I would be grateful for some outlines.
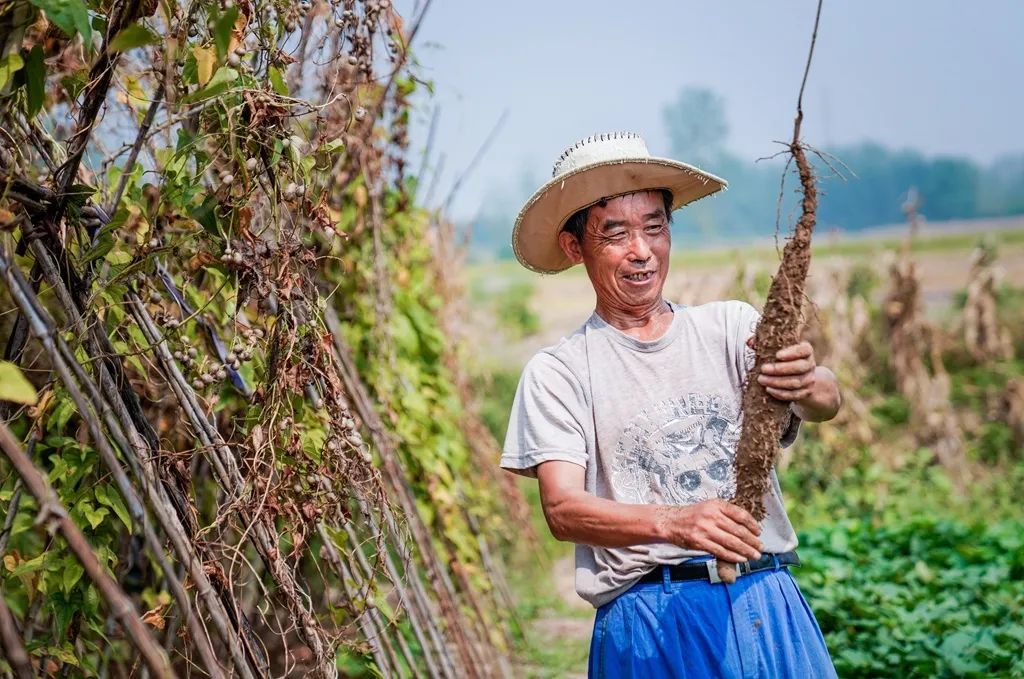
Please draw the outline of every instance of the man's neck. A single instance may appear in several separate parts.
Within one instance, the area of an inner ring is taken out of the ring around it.
[[[605,322],[626,334],[642,341],[652,341],[662,336],[671,324],[673,316],[672,308],[662,297],[647,309],[617,309],[597,304],[596,311]]]

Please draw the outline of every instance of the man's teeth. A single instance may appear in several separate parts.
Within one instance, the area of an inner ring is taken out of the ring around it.
[[[653,272],[639,272],[641,273],[629,274],[624,277],[629,280],[636,281],[641,281],[645,280],[649,278],[653,275]]]

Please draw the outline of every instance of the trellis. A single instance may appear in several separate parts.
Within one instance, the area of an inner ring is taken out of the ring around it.
[[[415,329],[429,375],[389,342],[395,323],[436,302],[427,294],[437,273],[417,248],[437,226],[411,204],[404,168],[410,96],[417,86],[406,52],[426,5],[407,30],[388,0],[284,3],[226,0],[155,4],[118,0],[108,5],[47,0],[25,18],[23,42],[2,55],[12,75],[0,109],[1,273],[7,290],[4,358],[31,375],[41,397],[32,408],[4,407],[0,441],[11,467],[4,467],[7,508],[3,535],[5,604],[0,611],[0,640],[16,676],[51,670],[128,675],[144,666],[151,675],[336,676],[342,663],[372,663],[384,676],[507,676],[511,612],[499,554],[504,540],[497,507],[522,507],[514,488],[479,470],[494,447],[465,405],[453,348],[433,348],[442,332],[436,321]],[[425,407],[444,414],[455,453],[415,449],[437,424],[399,414],[387,386],[404,379],[431,384]],[[26,523],[36,515],[44,528],[57,529],[94,584],[70,577],[59,540],[34,538]],[[39,596],[60,590],[62,599],[88,603],[98,590],[107,604],[67,613]],[[73,450],[82,473],[63,476]],[[66,109],[76,122],[67,130],[57,121]]]

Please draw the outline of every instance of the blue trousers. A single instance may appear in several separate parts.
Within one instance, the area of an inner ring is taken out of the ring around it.
[[[744,575],[731,585],[692,581],[637,584],[597,610],[590,652],[588,676],[595,679],[617,678],[785,678],[804,679],[837,677],[816,620],[787,568]]]

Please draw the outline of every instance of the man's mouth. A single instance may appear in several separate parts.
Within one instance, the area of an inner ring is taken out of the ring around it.
[[[642,272],[638,272],[624,275],[623,278],[630,281],[637,282],[643,282],[648,280],[655,275],[655,271],[646,271]]]

